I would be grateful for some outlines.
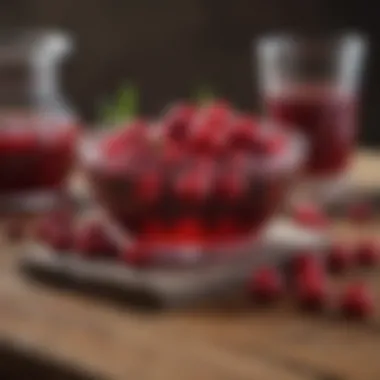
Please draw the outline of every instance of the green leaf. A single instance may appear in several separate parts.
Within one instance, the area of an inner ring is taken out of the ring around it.
[[[138,89],[134,86],[130,84],[126,84],[119,89],[113,101],[108,101],[102,104],[100,108],[100,120],[102,123],[115,124],[123,122],[136,117],[138,113],[139,95]]]
[[[216,98],[216,94],[215,93],[209,85],[202,85],[196,90],[195,95],[195,101],[201,105],[207,104],[208,103],[212,101]]]
[[[116,109],[117,120],[121,121],[132,118],[136,116],[138,112],[138,92],[137,88],[131,85],[127,85],[122,87],[119,93]]]

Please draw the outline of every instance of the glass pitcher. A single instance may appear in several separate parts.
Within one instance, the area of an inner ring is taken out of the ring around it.
[[[0,213],[11,212],[38,212],[53,207],[59,199],[74,159],[78,125],[76,117],[61,95],[59,86],[60,74],[60,65],[72,50],[72,42],[68,35],[53,31],[18,31],[0,32]]]

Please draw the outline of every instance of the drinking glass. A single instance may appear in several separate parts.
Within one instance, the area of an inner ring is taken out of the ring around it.
[[[262,37],[255,45],[255,54],[258,65],[259,92],[264,111],[269,117],[281,121],[281,125],[298,130],[306,137],[309,145],[309,154],[304,170],[304,184],[307,188],[306,193],[322,201],[333,200],[346,189],[349,164],[356,144],[358,129],[358,114],[360,103],[360,92],[367,47],[367,40],[359,34],[349,33],[336,36],[305,36],[279,35]]]

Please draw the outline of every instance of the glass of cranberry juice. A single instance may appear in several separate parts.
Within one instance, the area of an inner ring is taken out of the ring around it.
[[[276,119],[289,128],[295,128],[305,136],[309,145],[309,153],[304,172],[307,182],[319,197],[327,198],[341,193],[346,184],[347,172],[355,145],[358,128],[358,110],[360,102],[360,86],[367,46],[366,41],[362,36],[355,34],[345,34],[337,37],[299,37],[287,35],[262,38],[255,47],[258,63],[260,94],[265,111],[269,117]]]

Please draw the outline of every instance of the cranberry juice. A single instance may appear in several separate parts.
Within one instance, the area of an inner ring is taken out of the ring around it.
[[[307,174],[319,176],[330,175],[341,173],[347,168],[354,145],[357,131],[357,104],[351,96],[327,93],[323,91],[307,91],[286,93],[279,96],[269,98],[266,105],[269,115],[275,119],[280,121],[285,125],[295,127],[306,136],[310,145],[309,156],[306,165]]]
[[[58,190],[66,178],[74,159],[77,130],[73,125],[52,122],[48,124],[35,122],[25,116],[16,120],[12,119],[12,123],[0,118],[0,195],[27,194],[33,192]]]

